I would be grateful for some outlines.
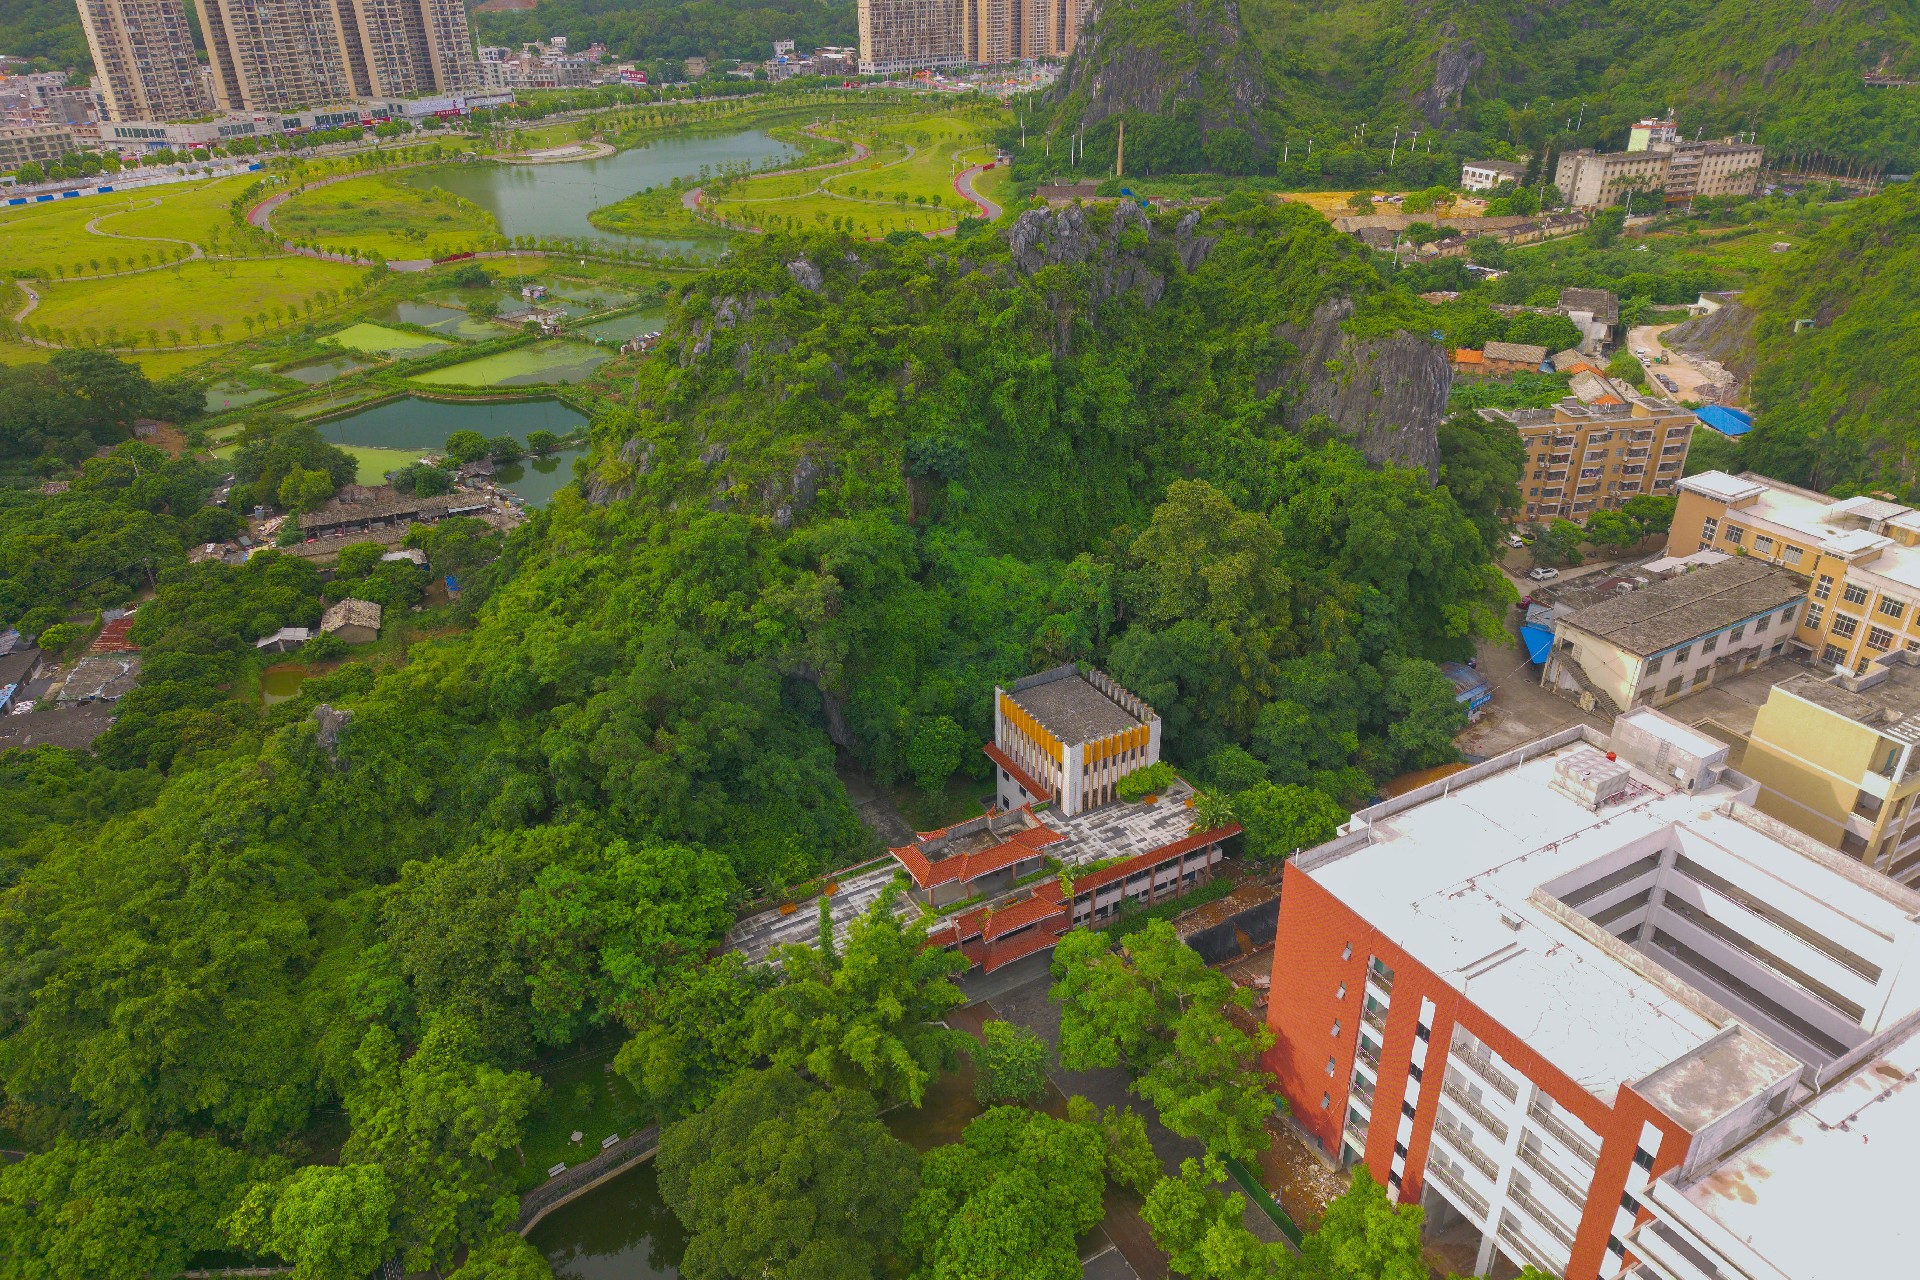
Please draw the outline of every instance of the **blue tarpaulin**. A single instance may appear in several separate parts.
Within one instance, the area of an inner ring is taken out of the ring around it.
[[[1707,406],[1697,411],[1696,418],[1702,424],[1728,437],[1738,438],[1751,431],[1753,423],[1752,416],[1742,411],[1721,406]]]
[[[1521,627],[1521,635],[1531,662],[1544,664],[1551,652],[1553,643],[1553,632],[1546,628],[1531,625]]]

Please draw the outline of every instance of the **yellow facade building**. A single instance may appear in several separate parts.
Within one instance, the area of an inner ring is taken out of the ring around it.
[[[1035,801],[1050,801],[1067,817],[1113,802],[1118,780],[1159,760],[1162,722],[1152,708],[1098,670],[1082,673],[1070,663],[995,690],[994,738],[985,750],[997,766],[997,808],[1009,811]]]
[[[1681,475],[1697,420],[1692,412],[1664,400],[1635,395],[1625,402],[1587,404],[1573,397],[1543,409],[1481,409],[1483,418],[1515,428],[1528,454],[1522,481],[1522,516],[1528,520],[1568,519],[1582,524],[1596,510],[1616,509],[1629,499],[1643,494],[1670,495]]]
[[[1871,661],[1864,675],[1800,673],[1775,685],[1755,721],[1740,770],[1761,785],[1756,806],[1769,815],[1864,862],[1868,866],[1910,886],[1920,879],[1920,818],[1916,818],[1914,798],[1920,791],[1920,760],[1914,746],[1920,739],[1920,656],[1902,650]]]
[[[1894,651],[1920,652],[1920,510],[1865,496],[1841,500],[1750,473],[1735,476],[1716,470],[1681,480],[1667,549],[1676,556],[1709,549],[1747,557],[1789,569],[1805,582],[1808,602],[1793,636],[1815,662],[1830,668],[1862,673],[1875,658]]]

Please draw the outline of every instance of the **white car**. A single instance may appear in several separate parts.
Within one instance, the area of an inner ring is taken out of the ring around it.
[[[1528,574],[1529,578],[1536,581],[1547,581],[1558,577],[1558,572],[1556,568],[1544,566],[1539,566],[1530,570]]]
[[[1634,354],[1643,361],[1649,358],[1649,353],[1647,349],[1638,347],[1634,349]]]
[[[1506,540],[1508,545],[1514,548],[1521,548],[1528,544],[1525,539],[1518,533],[1508,533]]]

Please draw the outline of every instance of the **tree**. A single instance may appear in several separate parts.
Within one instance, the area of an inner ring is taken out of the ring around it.
[[[278,504],[282,483],[290,472],[297,470],[320,473],[335,488],[353,482],[359,466],[353,456],[327,441],[313,423],[292,421],[271,412],[252,419],[241,429],[232,462],[237,482],[234,500],[242,506]]]
[[[1363,190],[1356,190],[1347,197],[1347,204],[1352,212],[1365,216],[1373,213],[1375,195],[1372,191]]]
[[[175,1275],[195,1254],[225,1245],[220,1220],[238,1204],[251,1177],[277,1175],[284,1162],[250,1158],[211,1139],[170,1132],[156,1141],[132,1133],[110,1140],[80,1140],[62,1134],[48,1150],[0,1168],[0,1274],[25,1280],[70,1276]]]
[[[369,1274],[386,1258],[390,1218],[396,1199],[385,1170],[372,1164],[335,1165],[307,1165],[280,1183],[255,1183],[228,1221],[229,1236],[240,1247],[277,1255],[293,1263],[295,1280],[320,1280]]]
[[[488,440],[476,430],[459,430],[450,434],[442,451],[445,458],[449,463],[462,464],[487,456]]]
[[[950,717],[942,715],[923,719],[916,726],[907,751],[907,764],[921,790],[929,795],[940,795],[949,777],[959,769],[966,758],[970,739],[966,732]]]
[[[527,451],[536,455],[550,452],[559,445],[560,437],[553,432],[543,429],[537,429],[527,434]]]
[[[333,496],[335,486],[332,477],[325,472],[305,469],[295,466],[282,479],[278,487],[277,496],[281,506],[299,515],[318,510]]]
[[[864,1088],[891,1102],[906,1100],[918,1106],[934,1073],[956,1066],[966,1034],[934,1024],[948,1011],[966,1000],[949,979],[966,961],[948,950],[925,947],[926,920],[904,926],[894,912],[897,883],[852,923],[837,964],[830,965],[814,948],[788,945],[777,950],[785,980],[757,1001],[749,1017],[751,1051],[775,1066],[805,1071],[828,1084]]]
[[[1504,538],[1501,513],[1516,510],[1521,502],[1519,482],[1525,471],[1526,453],[1517,433],[1505,423],[1488,421],[1473,411],[1453,414],[1442,422],[1438,434],[1441,462],[1441,482],[1478,530],[1491,555]]]
[[[1585,528],[1586,541],[1597,546],[1611,546],[1624,549],[1630,547],[1642,538],[1643,530],[1639,523],[1622,511],[1600,510],[1591,514]]]
[[[1073,1242],[1103,1217],[1107,1162],[1105,1138],[1085,1106],[1077,1122],[1015,1107],[996,1107],[969,1122],[959,1143],[937,1148],[922,1160],[920,1189],[901,1229],[902,1248],[920,1261],[919,1275],[946,1280],[1070,1280],[1081,1273]]]
[[[1391,721],[1387,731],[1387,743],[1393,755],[1392,767],[1401,772],[1423,769],[1461,759],[1452,739],[1466,726],[1468,712],[1452,682],[1437,665],[1424,659],[1390,657],[1382,667],[1386,677],[1385,702]]]
[[[486,455],[498,462],[512,461],[522,456],[524,451],[518,440],[510,435],[500,435],[486,440]]]
[[[740,1074],[708,1107],[665,1130],[656,1159],[661,1195],[690,1232],[681,1272],[691,1280],[732,1280],[737,1277],[788,1277],[792,1280],[868,1280],[892,1244],[918,1185],[918,1157],[881,1124],[872,1097],[858,1090],[816,1085],[785,1069],[778,1067]]]
[[[1248,856],[1262,860],[1278,860],[1300,850],[1310,849],[1331,839],[1348,816],[1347,811],[1322,791],[1295,784],[1262,782],[1235,796],[1234,812],[1243,829]]]
[[[1316,1280],[1424,1280],[1430,1273],[1421,1251],[1420,1234],[1424,1213],[1418,1206],[1394,1204],[1364,1165],[1356,1165],[1351,1188],[1329,1204],[1319,1227],[1302,1242],[1301,1261],[1306,1272]]]
[[[552,1270],[544,1256],[521,1236],[512,1231],[501,1231],[487,1238],[470,1249],[464,1262],[452,1275],[457,1280],[551,1280]]]
[[[680,974],[637,1010],[630,1024],[633,1035],[614,1058],[614,1067],[663,1120],[672,1121],[701,1110],[752,1061],[748,1015],[771,975],[765,967],[749,967],[738,953],[729,953]]]
[[[1245,1198],[1237,1192],[1227,1196],[1214,1189],[1227,1178],[1225,1165],[1212,1156],[1182,1161],[1179,1176],[1161,1179],[1147,1195],[1141,1212],[1156,1245],[1166,1252],[1173,1272],[1199,1280],[1291,1280],[1298,1268],[1286,1243],[1264,1244],[1244,1226]]]
[[[1584,560],[1580,547],[1585,540],[1585,531],[1578,525],[1564,519],[1554,519],[1534,543],[1534,556],[1536,560],[1547,564],[1578,565]]]
[[[982,1030],[984,1043],[971,1050],[977,1073],[975,1092],[981,1102],[989,1104],[1018,1102],[1033,1103],[1045,1094],[1047,1083],[1047,1065],[1051,1052],[1044,1040],[1031,1030],[999,1019],[986,1022]]]
[[[1635,521],[1642,531],[1642,536],[1650,537],[1667,533],[1670,529],[1676,505],[1676,499],[1671,496],[1642,494],[1629,498],[1622,504],[1621,513]]]

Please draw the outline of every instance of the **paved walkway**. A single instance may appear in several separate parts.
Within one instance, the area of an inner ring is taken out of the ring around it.
[[[954,188],[961,196],[975,205],[980,211],[982,217],[990,221],[998,218],[1003,211],[1002,206],[977,193],[972,185],[974,177],[985,171],[985,167],[976,165],[961,172],[954,180]]]
[[[784,915],[776,908],[737,922],[724,939],[728,949],[740,952],[752,964],[766,961],[776,946],[800,943],[813,944],[818,938],[818,895],[796,903],[794,912]],[[829,900],[836,939],[844,939],[853,920],[864,914],[892,881],[900,867],[890,859],[881,867],[841,881]],[[903,893],[895,913],[905,918],[917,918],[924,909]]]

